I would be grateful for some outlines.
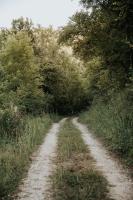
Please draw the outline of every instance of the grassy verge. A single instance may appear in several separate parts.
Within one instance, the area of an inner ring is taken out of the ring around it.
[[[94,168],[94,162],[90,156],[87,148],[82,139],[79,131],[75,128],[74,127],[70,121],[67,121],[62,128],[59,135],[58,148],[57,164],[57,168],[55,173],[53,177],[53,199],[56,200],[109,200],[108,195],[107,183],[103,176],[98,173]]]
[[[131,101],[125,93],[125,96],[117,95],[119,96],[115,97],[107,103],[101,102],[97,103],[97,104],[92,106],[89,111],[84,113],[80,115],[80,121],[83,123],[87,124],[89,128],[90,129],[98,136],[102,139],[107,147],[117,155],[124,161],[129,165],[127,166],[133,167],[133,120],[132,105]]]
[[[44,137],[51,125],[52,121],[49,116],[45,115],[47,116],[32,118],[34,117],[27,117],[23,120],[24,126],[25,127],[22,134],[18,134],[18,137],[9,138],[3,135],[0,139],[0,199],[12,199],[10,195],[16,189],[19,182],[23,176],[26,171],[28,166],[30,162],[30,157],[33,151],[35,151],[40,144],[41,144]]]

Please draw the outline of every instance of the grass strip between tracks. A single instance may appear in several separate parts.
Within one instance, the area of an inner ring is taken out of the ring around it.
[[[67,120],[63,127],[62,128],[59,134],[58,147],[57,154],[57,158],[56,162],[57,166],[55,173],[52,178],[53,184],[53,189],[52,187],[53,195],[53,199],[56,200],[109,200],[108,193],[107,185],[108,185],[106,180],[96,169],[94,160],[92,159],[88,150],[82,139],[80,132],[73,125],[70,120]]]

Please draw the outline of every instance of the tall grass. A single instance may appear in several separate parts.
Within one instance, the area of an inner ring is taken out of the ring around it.
[[[109,148],[111,150],[127,161],[125,162],[131,166],[133,165],[133,114],[132,110],[133,110],[132,102],[130,97],[131,96],[126,93],[121,93],[123,94],[118,94],[111,99],[107,102],[106,103],[101,101],[96,104],[91,107],[89,111],[81,114],[80,117],[80,121],[87,124],[90,129],[103,139]]]
[[[33,151],[37,149],[38,145],[40,145],[52,122],[49,116],[46,115],[42,117],[26,117],[26,118],[22,120],[22,131],[21,129],[17,130],[18,132],[15,137],[9,137],[5,134],[0,136],[0,199],[12,199],[11,195],[13,191],[15,191],[19,182],[25,173],[30,162],[30,157]]]
[[[58,148],[58,154],[56,162],[57,162],[57,168],[55,173],[53,177],[53,186],[52,190],[53,194],[53,200],[109,200],[108,196],[107,183],[103,176],[98,173],[95,169],[94,164],[94,162],[90,156],[87,148],[82,139],[79,131],[73,126],[71,122],[67,121],[64,125],[61,130],[59,135]]]

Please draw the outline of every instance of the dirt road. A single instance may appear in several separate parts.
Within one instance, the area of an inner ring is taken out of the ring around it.
[[[26,178],[22,182],[19,188],[20,190],[17,199],[22,200],[49,200],[49,193],[50,185],[49,178],[53,171],[54,165],[53,160],[56,156],[56,150],[57,146],[58,134],[60,127],[64,123],[65,119],[58,123],[54,123],[51,129],[45,138],[43,143],[40,147],[35,157],[32,162]],[[96,168],[104,175],[107,180],[110,186],[109,185],[110,196],[115,200],[133,200],[133,194],[132,190],[133,188],[133,184],[129,177],[128,177],[127,173],[117,161],[113,158],[111,156],[102,144],[89,131],[86,126],[78,122],[77,117],[72,120],[76,128],[80,130],[82,136],[85,143],[88,147],[92,156],[96,162],[95,161]]]

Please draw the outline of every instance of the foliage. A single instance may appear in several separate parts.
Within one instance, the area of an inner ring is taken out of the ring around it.
[[[83,93],[82,95],[83,90],[79,77],[76,72],[75,69],[71,69],[71,74],[66,68],[66,71],[57,66],[56,67],[52,66],[47,66],[43,69],[44,77],[44,82],[43,89],[45,93],[49,95],[49,98],[52,97],[52,102],[50,102],[51,109],[52,109],[56,112],[58,112],[62,114],[70,114],[74,112],[75,111],[77,111],[82,108],[81,107],[82,105],[81,104],[83,97]],[[67,67],[70,67],[68,64]]]
[[[131,0],[127,1],[106,0],[100,1],[85,0],[81,0],[82,3],[87,10],[85,10],[78,12],[73,16],[67,26],[63,27],[60,35],[59,42],[61,43],[65,43],[72,46],[74,51],[76,55],[80,56],[85,62],[87,62],[94,57],[101,57],[103,64],[102,69],[104,68],[109,75],[111,82],[110,87],[117,90],[121,88],[125,87],[126,84],[130,82],[130,77],[132,76],[133,56],[132,41],[133,43],[132,30],[133,25],[131,20],[132,16],[132,4]],[[87,8],[92,7],[91,13]],[[112,82],[114,83],[112,86]]]
[[[22,121],[20,113],[17,110],[17,106],[16,108],[14,107],[13,109],[13,107],[9,109],[0,110],[0,135],[1,137],[5,137],[6,136],[10,138],[10,137],[17,136],[19,129],[23,128],[22,127],[22,125],[21,121]]]
[[[82,103],[81,103],[85,97],[84,90],[82,84],[82,64],[79,60],[77,61],[72,54],[70,48],[66,48],[59,45],[58,45],[57,41],[58,37],[58,32],[53,31],[51,28],[47,29],[40,28],[35,31],[36,35],[36,48],[39,54],[40,72],[42,76],[42,86],[41,86],[45,95],[45,110],[49,112],[58,112],[61,114],[70,114],[77,111],[81,109],[82,105]],[[74,94],[76,95],[71,95]]]
[[[1,61],[2,68],[4,72],[2,80],[3,88],[1,88],[4,94],[4,97],[8,96],[10,100],[8,103],[9,105],[12,98],[12,104],[13,103],[17,104],[15,105],[20,105],[20,107],[28,112],[34,111],[33,107],[31,110],[30,106],[35,107],[39,102],[41,105],[41,98],[43,98],[43,94],[39,88],[41,81],[39,71],[35,62],[34,52],[31,43],[30,39],[27,34],[28,33],[22,32],[18,32],[17,34],[9,36],[6,41],[1,51],[0,57]],[[5,98],[3,98],[3,105],[5,102]],[[14,99],[15,102],[13,102]]]
[[[3,40],[2,45],[0,52],[0,77],[2,83],[0,89],[0,101],[1,107],[6,107],[12,103],[17,106],[22,112],[29,113],[38,114],[42,112],[58,112],[61,114],[68,114],[79,111],[83,107],[85,107],[85,103],[82,107],[82,102],[86,99],[82,82],[82,72],[83,67],[81,62],[74,57],[70,48],[63,47],[58,44],[57,41],[59,33],[58,31],[54,31],[51,27],[47,29],[40,27],[34,27],[32,22],[27,19],[20,18],[12,21],[12,28],[8,30],[1,30],[0,35]]]

